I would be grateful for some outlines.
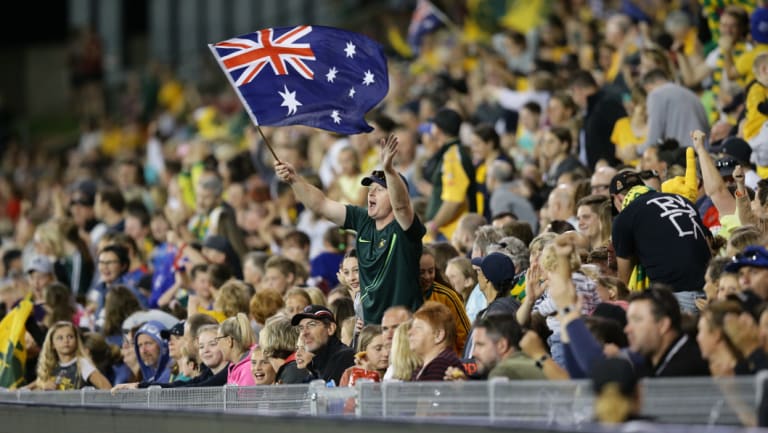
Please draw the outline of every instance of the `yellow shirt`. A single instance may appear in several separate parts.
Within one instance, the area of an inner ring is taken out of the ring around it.
[[[753,49],[742,54],[735,59],[735,66],[740,77],[740,83],[745,85],[754,80],[754,75],[752,69],[755,57],[764,52],[768,52],[768,44],[756,44]]]
[[[768,99],[768,89],[757,81],[749,89],[746,99],[746,112],[743,130],[744,140],[750,140],[758,135],[763,124],[768,120],[768,116],[758,111],[757,106]]]
[[[615,145],[617,150],[631,146],[639,146],[645,143],[646,139],[646,135],[639,136],[635,134],[631,127],[631,122],[629,117],[624,117],[617,120],[614,125],[612,133],[610,138],[612,143]],[[625,164],[637,166],[639,162],[639,158],[636,158],[630,161],[624,161]]]
[[[452,239],[452,234],[456,229],[459,219],[468,211],[467,200],[467,194],[470,184],[470,180],[462,164],[458,146],[453,146],[450,150],[445,153],[443,158],[442,183],[441,201],[445,201],[462,203],[462,207],[461,211],[457,213],[451,221],[440,228],[440,232],[448,239]]]

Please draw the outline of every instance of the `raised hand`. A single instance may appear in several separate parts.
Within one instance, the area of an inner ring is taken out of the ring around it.
[[[274,166],[275,172],[279,179],[284,182],[291,184],[296,180],[297,175],[294,167],[290,164],[286,162],[282,161],[275,161]]]
[[[699,130],[695,130],[690,133],[690,135],[693,141],[694,146],[697,152],[704,150],[704,146],[706,135],[703,131]]]
[[[389,171],[394,170],[393,165],[395,156],[397,155],[398,149],[398,140],[396,135],[392,134],[387,137],[380,140],[381,156],[382,166],[385,171]]]

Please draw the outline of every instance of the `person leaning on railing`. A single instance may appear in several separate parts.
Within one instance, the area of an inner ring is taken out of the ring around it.
[[[222,386],[226,384],[227,380],[229,362],[225,360],[219,347],[217,335],[219,329],[219,325],[209,325],[202,325],[197,331],[198,349],[198,353],[202,363],[200,367],[200,374],[188,381],[176,381],[168,383],[162,383],[136,382],[120,384],[112,388],[113,393],[121,390],[141,388],[146,388],[150,386],[159,386],[163,388],[204,387]]]

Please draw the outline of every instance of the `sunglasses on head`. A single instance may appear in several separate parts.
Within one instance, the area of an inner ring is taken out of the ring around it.
[[[376,178],[378,179],[382,179],[382,180],[386,179],[384,171],[380,170],[374,170],[373,172],[372,170],[371,176]]]
[[[722,159],[715,162],[715,164],[716,168],[721,169],[726,168],[731,169],[729,168],[734,168],[739,164],[736,160],[732,159]]]

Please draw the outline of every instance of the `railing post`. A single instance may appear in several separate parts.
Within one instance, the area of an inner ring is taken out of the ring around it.
[[[227,411],[228,405],[228,392],[230,385],[226,384],[222,387],[222,394],[223,392],[222,398],[223,411]]]
[[[385,381],[381,383],[382,406],[382,417],[386,417],[388,415],[387,411],[388,407],[387,402],[387,391],[389,383],[389,382]]]
[[[147,407],[151,409],[152,407],[157,408],[159,405],[159,395],[162,388],[156,385],[148,387],[147,394]]]
[[[320,393],[326,386],[324,380],[315,380],[310,383],[309,387],[310,403],[310,414],[313,416],[317,416],[320,411],[319,405]]]
[[[759,409],[761,404],[761,402],[764,398],[768,398],[764,395],[765,389],[766,384],[768,384],[768,370],[760,370],[755,376],[755,396],[756,398],[755,403],[755,407]]]
[[[494,377],[487,381],[488,386],[489,406],[489,420],[492,425],[496,422],[496,407],[495,403],[496,395],[496,389],[497,385],[509,382],[509,379],[505,377]]]

